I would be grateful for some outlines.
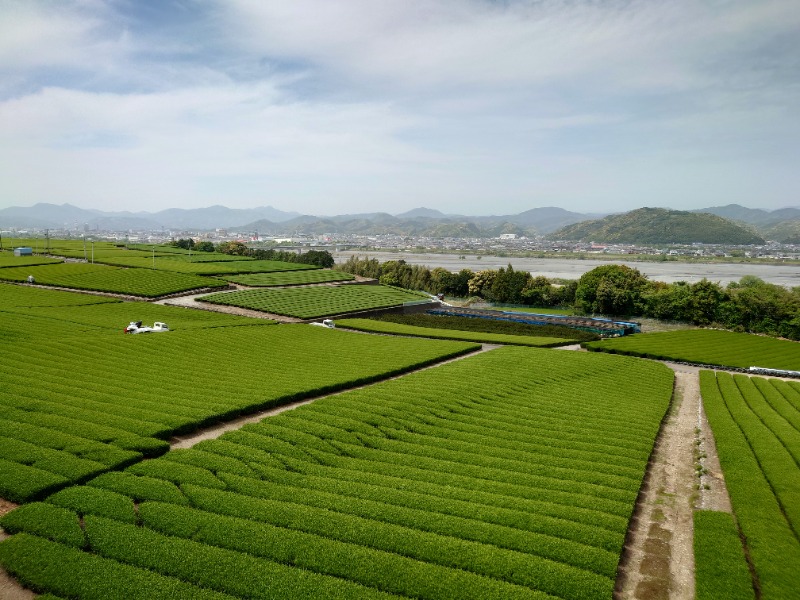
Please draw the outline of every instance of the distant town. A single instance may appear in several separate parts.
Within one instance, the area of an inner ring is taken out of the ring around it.
[[[490,238],[484,237],[435,237],[376,233],[370,234],[336,233],[313,234],[300,231],[288,231],[283,234],[269,235],[240,229],[184,230],[163,228],[156,230],[107,230],[76,226],[71,228],[40,228],[0,230],[0,246],[6,249],[13,248],[15,238],[34,240],[33,251],[37,253],[46,252],[48,239],[84,239],[88,241],[107,241],[126,244],[160,244],[183,238],[216,243],[238,241],[253,247],[273,248],[301,252],[308,249],[325,249],[335,253],[354,251],[394,251],[503,256],[519,256],[545,258],[552,256],[577,258],[588,255],[629,256],[652,257],[651,260],[694,259],[788,261],[800,260],[800,244],[786,244],[771,242],[761,245],[687,244],[664,244],[655,246],[550,240],[540,236],[532,237],[509,233]]]

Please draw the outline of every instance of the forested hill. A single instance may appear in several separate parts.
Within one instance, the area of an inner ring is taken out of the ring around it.
[[[609,216],[599,220],[586,221],[561,228],[549,236],[554,239],[592,241],[606,243],[659,244],[680,243],[685,244],[698,243],[747,245],[752,244],[764,244],[765,240],[751,231],[724,218],[708,213],[697,213],[656,208],[642,208],[627,213]]]

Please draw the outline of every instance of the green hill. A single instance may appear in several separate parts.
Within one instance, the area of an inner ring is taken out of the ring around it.
[[[608,243],[659,244],[680,243],[684,244],[699,243],[749,245],[765,243],[764,239],[742,227],[724,218],[709,213],[696,213],[658,208],[643,208],[626,213],[609,216],[599,220],[587,221],[564,227],[553,233],[550,237],[554,239],[592,241]]]

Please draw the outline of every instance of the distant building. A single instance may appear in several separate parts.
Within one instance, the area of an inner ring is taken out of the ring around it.
[[[504,233],[506,234],[501,234],[498,239],[505,240],[512,240],[517,238],[517,235],[513,233]]]
[[[31,247],[19,247],[14,249],[14,256],[31,256],[33,255],[33,251]]]

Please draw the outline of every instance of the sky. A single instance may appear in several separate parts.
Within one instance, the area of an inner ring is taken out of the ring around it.
[[[267,207],[320,215],[383,211],[395,214],[423,206],[461,215],[514,214],[536,207],[557,206],[577,212],[604,213],[654,206],[685,210],[730,204],[769,209],[800,205],[800,13],[796,0],[77,0],[0,0],[0,208],[45,202],[108,210],[156,211],[167,208],[197,208],[219,204],[234,208]]]

